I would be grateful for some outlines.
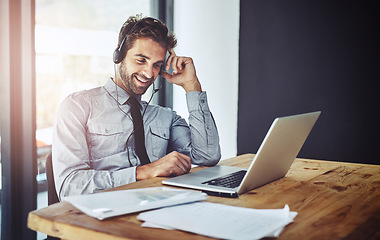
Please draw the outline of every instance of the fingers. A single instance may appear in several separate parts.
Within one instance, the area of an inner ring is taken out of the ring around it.
[[[178,169],[182,170],[179,172],[180,173],[175,175],[181,175],[189,172],[191,168],[191,160],[189,156],[176,152],[172,152],[177,155],[176,156],[178,160],[179,161],[175,161],[175,163]]]
[[[192,63],[192,59],[189,57],[179,57],[177,56],[173,58],[172,69],[173,67],[173,73],[176,74],[184,70],[185,67],[190,63]]]
[[[166,172],[166,176],[178,176],[189,172],[191,168],[191,158],[183,154],[174,151],[167,155],[168,159],[166,160],[168,164],[167,167]]]
[[[176,54],[173,49],[169,49],[171,50],[168,50],[170,54],[167,60],[165,69],[168,70],[169,70],[174,57],[176,57]]]
[[[191,158],[184,154],[174,151],[160,159],[152,163],[158,164],[156,166],[156,170],[159,172],[157,176],[178,176],[189,172],[191,168]]]
[[[173,58],[172,67],[174,75],[175,74],[179,71],[177,70],[182,70],[181,63],[182,65],[181,61],[182,63],[182,58],[177,56]]]
[[[192,62],[192,59],[188,57],[181,57],[177,56],[173,49],[170,49],[169,51],[170,55],[167,60],[165,69],[168,70],[170,69],[170,66],[172,66],[173,72],[175,74],[179,72],[180,71],[182,71],[187,64]]]
[[[136,180],[142,180],[151,178],[155,177],[159,177],[178,176],[189,172],[191,168],[191,158],[179,152],[174,151],[160,159],[157,160],[149,164],[138,166],[136,169]]]

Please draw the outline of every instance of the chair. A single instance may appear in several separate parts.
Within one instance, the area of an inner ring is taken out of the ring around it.
[[[52,153],[50,152],[47,157],[46,160],[46,174],[48,186],[48,205],[50,205],[59,202],[55,187],[53,171],[52,166]]]
[[[46,160],[46,174],[48,186],[48,205],[50,205],[59,202],[55,187],[53,171],[52,166],[52,153],[50,152],[47,157]],[[47,236],[46,240],[59,240],[60,238],[53,237],[51,236]]]

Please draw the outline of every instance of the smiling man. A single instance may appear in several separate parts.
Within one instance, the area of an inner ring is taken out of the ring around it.
[[[109,79],[104,86],[71,94],[62,103],[58,111],[54,128],[52,158],[56,189],[59,197],[97,192],[103,190],[145,179],[161,176],[175,176],[188,173],[192,164],[205,165],[214,165],[220,160],[220,149],[217,129],[208,105],[206,93],[202,91],[192,59],[188,57],[178,57],[173,50],[176,44],[175,38],[163,23],[153,18],[141,18],[137,16],[129,18],[121,28],[117,47],[114,54],[115,76]],[[180,86],[185,90],[189,115],[189,124],[173,110],[156,105],[151,105],[141,100],[141,96],[153,83],[160,74],[172,84]],[[172,75],[166,72],[170,67],[174,70]],[[170,54],[164,66],[166,52]]]

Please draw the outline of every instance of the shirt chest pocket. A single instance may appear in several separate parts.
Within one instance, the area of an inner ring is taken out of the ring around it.
[[[88,125],[88,135],[87,133],[90,154],[94,159],[100,158],[114,154],[118,151],[125,145],[125,141],[123,141],[123,129],[121,124],[108,124],[110,123],[102,124],[98,123],[94,124]]]
[[[150,126],[150,130],[149,132],[151,135],[149,139],[150,139],[150,143],[152,147],[152,152],[155,157],[160,158],[166,155],[167,153],[168,143],[170,138],[170,134],[169,129],[158,126]]]

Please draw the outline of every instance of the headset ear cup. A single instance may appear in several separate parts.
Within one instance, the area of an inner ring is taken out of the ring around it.
[[[120,52],[118,47],[117,49],[115,49],[113,56],[113,60],[115,64],[117,64],[121,62],[120,59]]]

